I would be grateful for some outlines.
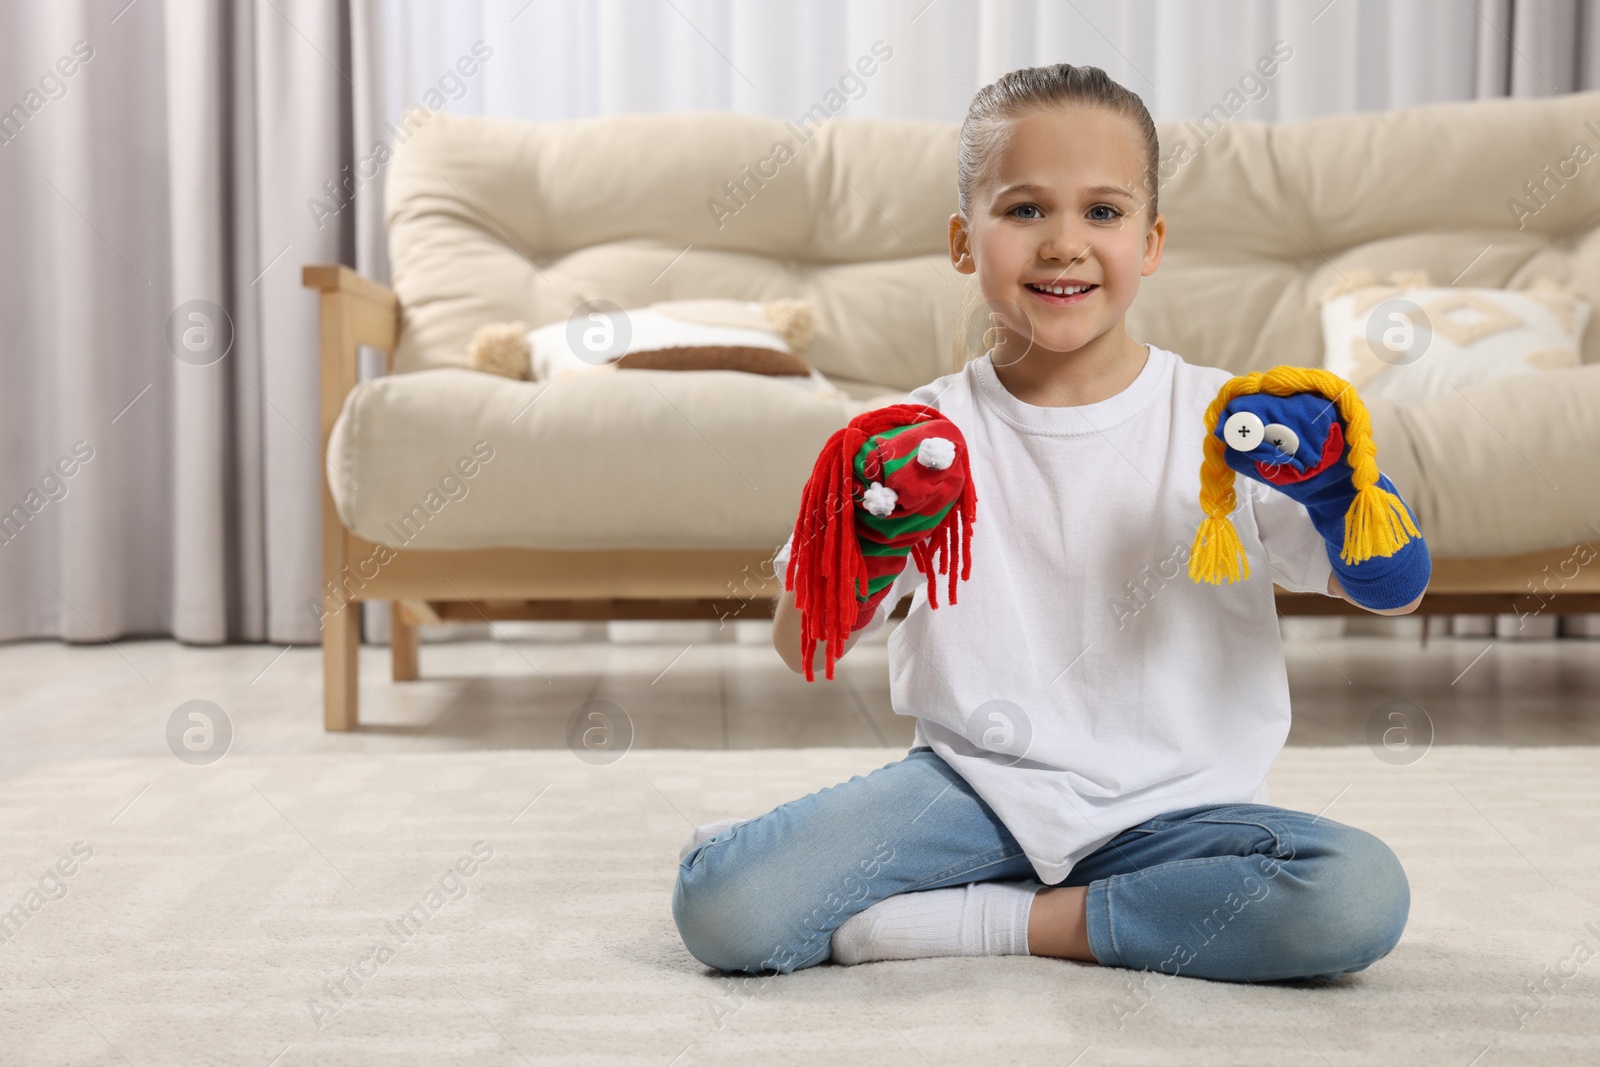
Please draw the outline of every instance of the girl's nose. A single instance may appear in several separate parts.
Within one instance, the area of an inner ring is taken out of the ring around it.
[[[1062,264],[1066,264],[1081,261],[1087,257],[1091,243],[1072,233],[1071,227],[1058,226],[1043,236],[1038,251],[1041,259]]]

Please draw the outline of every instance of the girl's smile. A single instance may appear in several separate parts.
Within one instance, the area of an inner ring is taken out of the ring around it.
[[[1031,282],[1023,285],[1027,291],[1048,305],[1064,307],[1071,307],[1082,303],[1098,290],[1098,285],[1073,279],[1069,279],[1059,283],[1049,280],[1035,283]]]

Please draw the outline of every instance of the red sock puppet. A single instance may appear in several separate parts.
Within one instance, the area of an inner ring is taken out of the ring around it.
[[[817,641],[826,641],[825,678],[833,679],[833,666],[848,636],[865,626],[910,556],[927,577],[930,609],[938,607],[934,560],[940,574],[948,574],[949,603],[957,602],[957,580],[970,578],[970,541],[976,502],[964,439],[954,424],[934,408],[913,404],[897,404],[862,413],[828,438],[803,492],[784,588],[796,592],[796,605],[802,616],[802,653],[807,681],[814,681],[813,660]]]

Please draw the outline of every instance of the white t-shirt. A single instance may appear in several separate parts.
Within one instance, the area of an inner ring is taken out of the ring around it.
[[[970,578],[959,583],[957,604],[949,604],[942,574],[938,609],[927,606],[926,578],[909,559],[862,636],[881,628],[902,595],[913,593],[912,607],[888,640],[893,710],[918,719],[914,746],[930,745],[987,802],[1027,854],[1043,884],[1062,882],[1076,863],[1124,830],[1159,814],[1202,804],[1267,803],[1266,775],[1287,736],[1291,708],[1272,586],[1326,594],[1332,562],[1303,505],[1249,478],[1235,477],[1239,505],[1232,517],[1250,564],[1250,578],[1231,584],[1197,584],[1186,574],[1190,550],[1202,513],[1198,501],[1205,409],[1231,373],[1194,364],[1152,344],[1142,372],[1121,392],[1096,404],[1045,408],[1021,402],[1000,381],[987,354],[911,393],[906,402],[933,405],[963,432],[977,498]],[[773,560],[779,576],[786,569],[792,536]]]

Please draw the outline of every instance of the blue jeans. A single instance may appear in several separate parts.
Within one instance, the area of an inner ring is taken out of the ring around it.
[[[1396,946],[1409,914],[1409,885],[1399,860],[1381,840],[1365,831],[1306,813],[1259,804],[1221,804],[1173,810],[1123,831],[1077,864],[1060,885],[1087,885],[1086,913],[1089,948],[1098,964],[1233,981],[1326,978],[1364,969]],[[1038,880],[1028,858],[992,810],[933,749],[919,746],[898,761],[784,804],[700,843],[683,858],[672,896],[672,913],[687,950],[701,962],[722,972],[788,972],[828,960],[832,932],[845,920],[890,895],[984,881]]]

